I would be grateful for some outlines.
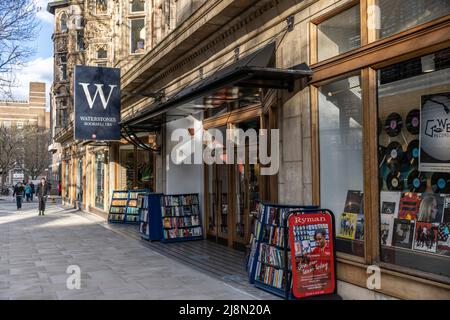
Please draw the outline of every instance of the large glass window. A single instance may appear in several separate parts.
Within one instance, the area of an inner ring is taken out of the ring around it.
[[[130,30],[131,34],[130,35],[131,43],[130,45],[131,53],[142,53],[144,52],[145,42],[145,20],[144,18],[140,18],[138,19],[134,19],[130,20]]]
[[[354,255],[364,256],[364,227],[363,192],[363,151],[362,136],[363,126],[362,96],[359,74],[340,80],[332,82],[319,88],[319,117],[320,161],[320,199],[322,207],[330,209],[334,212],[336,219],[337,250]]]
[[[414,27],[432,20],[446,15],[450,13],[450,0],[376,0],[373,9],[371,7],[373,20],[369,26],[376,30],[376,38],[384,38],[389,36]]]
[[[335,56],[359,47],[361,43],[360,30],[360,6],[357,5],[340,13],[324,21],[317,25],[317,39],[318,61],[322,61]]]
[[[105,208],[104,207],[104,183],[105,165],[104,163],[105,157],[104,153],[98,153],[95,157],[95,206],[101,209]]]
[[[379,147],[380,217],[381,261],[450,277],[450,112],[450,48],[432,54],[393,65],[379,70],[378,75]]]

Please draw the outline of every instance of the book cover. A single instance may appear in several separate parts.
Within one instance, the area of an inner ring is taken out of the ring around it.
[[[392,244],[393,231],[394,225],[394,221],[395,217],[391,214],[381,214],[380,229],[380,240],[382,245],[387,246],[391,246]]]
[[[435,253],[437,248],[438,225],[433,225],[432,223],[424,222],[417,222],[416,224],[413,249],[416,250]]]
[[[420,205],[421,201],[421,194],[416,193],[406,192],[407,193],[403,193],[400,200],[400,204],[398,216],[399,219],[412,220],[416,220]]]
[[[437,244],[437,253],[443,255],[450,256],[450,223],[443,223],[438,226]]]
[[[341,214],[340,221],[340,225],[338,237],[348,239],[355,239],[356,230],[357,226],[357,222],[358,214],[345,212]]]
[[[444,199],[443,216],[442,223],[445,224],[450,224],[450,196],[446,196]]]
[[[417,220],[422,222],[437,223],[441,223],[442,219],[444,203],[444,198],[441,194],[428,193],[424,193],[420,202],[419,211],[417,215]]]
[[[412,249],[412,245],[414,237],[414,233],[415,221],[406,219],[394,219],[394,230],[393,234],[392,245],[398,247]]]
[[[356,228],[355,236],[355,240],[364,240],[364,228],[365,222],[364,215],[362,214],[358,214]]]
[[[400,204],[401,192],[392,192],[382,191],[380,194],[380,202],[381,214],[390,214],[394,216],[394,217],[398,217],[399,208]]]
[[[359,190],[348,190],[345,205],[344,212],[360,214],[363,214],[362,210],[363,196],[363,192]]]

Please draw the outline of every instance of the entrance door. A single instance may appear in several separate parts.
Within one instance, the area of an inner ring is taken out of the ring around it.
[[[235,149],[235,163],[231,164],[215,164],[207,166],[208,186],[208,204],[207,235],[209,239],[216,241],[234,248],[243,250],[248,242],[250,225],[250,213],[254,209],[256,200],[260,199],[259,164],[255,163],[249,163],[248,158],[249,153],[257,154],[257,144],[251,143],[247,139],[245,145],[245,153],[247,160],[238,158],[239,154]],[[244,130],[251,128],[257,130],[259,127],[259,119],[254,120],[241,123],[235,126]],[[224,150],[222,158],[227,159],[227,156]]]

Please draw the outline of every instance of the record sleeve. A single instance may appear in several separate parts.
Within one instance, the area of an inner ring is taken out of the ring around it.
[[[435,224],[423,222],[417,222],[416,224],[414,241],[413,248],[415,250],[428,252],[432,253],[436,253],[437,249],[438,228],[439,224]]]
[[[380,194],[380,204],[381,214],[385,214],[395,216],[393,217],[398,217],[399,206],[400,204],[401,192],[392,192],[382,191]]]
[[[401,219],[408,220],[416,220],[420,205],[421,201],[421,194],[415,193],[407,192],[402,194],[400,201],[400,205],[398,217]]]
[[[395,217],[393,215],[389,214],[381,214],[380,227],[380,240],[382,245],[387,246],[391,246],[392,244],[392,237],[393,233],[394,221]]]
[[[398,219],[394,219],[394,228],[392,244],[394,246],[408,249],[412,249],[412,246],[414,237],[415,221],[410,220]]]
[[[421,222],[437,223],[441,223],[442,221],[444,202],[444,196],[439,194],[431,193],[425,193],[421,195],[421,200],[419,210],[417,217],[417,220]]]
[[[340,220],[340,226],[339,230],[338,237],[348,239],[354,240],[355,238],[357,223],[358,214],[352,213],[343,212],[341,215]]]

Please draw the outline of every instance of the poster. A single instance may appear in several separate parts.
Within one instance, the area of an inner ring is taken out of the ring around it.
[[[76,65],[74,75],[74,94],[75,122],[74,138],[77,140],[102,141],[115,141],[120,140],[121,136],[120,119],[120,70],[115,68],[97,67],[84,66]]]
[[[420,138],[419,171],[426,172],[450,172],[450,93],[435,94],[422,96],[421,103]]]
[[[292,250],[291,257],[293,281],[293,295],[298,298],[334,293],[336,288],[335,277],[333,226],[332,216],[328,213],[309,213],[305,214],[290,215],[289,220],[289,225],[293,227],[289,229],[290,239],[290,243]]]

